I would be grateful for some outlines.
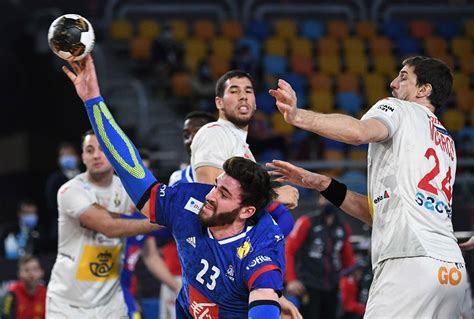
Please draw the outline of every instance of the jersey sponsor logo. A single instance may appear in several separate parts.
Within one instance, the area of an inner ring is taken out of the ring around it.
[[[443,152],[448,155],[452,162],[454,161],[456,152],[455,151],[455,146],[453,140],[447,131],[442,125],[437,118],[432,116],[428,116],[429,120],[430,130],[430,136],[435,145],[440,147]]]
[[[186,242],[190,244],[192,246],[194,247],[192,248],[196,248],[196,239],[193,235],[193,237],[188,237],[186,240]]]
[[[200,201],[192,197],[190,197],[185,206],[184,209],[192,212],[196,214],[198,214],[203,205],[204,204]]]
[[[120,201],[119,194],[117,193],[115,193],[115,197],[113,202],[114,202],[115,207],[119,207],[120,203],[121,205],[121,199]]]
[[[194,319],[217,319],[219,311],[219,306],[211,301],[203,295],[196,289],[190,285],[189,288],[189,310],[192,315]]]
[[[445,214],[450,220],[452,217],[452,211],[451,207],[447,203],[435,196],[431,194],[427,194],[422,192],[417,192],[415,196],[415,202],[421,207],[425,210],[432,213]]]
[[[380,195],[375,198],[373,202],[375,203],[373,204],[376,204],[385,199],[391,198],[390,197],[389,193],[385,190],[383,195]]]
[[[252,251],[253,251],[253,248],[250,242],[250,238],[248,236],[245,241],[237,250],[237,256],[241,259],[242,259],[246,256]]]
[[[457,266],[453,266],[448,269],[448,268],[444,266],[440,266],[438,270],[438,280],[441,285],[449,285],[447,284],[454,286],[458,285],[461,281],[462,277],[462,273],[458,268]]]
[[[284,235],[275,235],[274,237],[276,242],[278,242],[284,239]]]
[[[117,278],[119,265],[118,261],[121,253],[122,245],[118,245],[114,247],[101,247],[86,245],[84,248],[78,267],[76,274],[76,279],[84,281],[97,281],[101,282]]]
[[[166,193],[165,191],[167,187],[167,186],[168,185],[164,184],[160,187],[159,192],[159,196],[161,197],[165,197]]]
[[[378,109],[386,113],[390,112],[391,113],[395,112],[394,111],[394,107],[390,105],[385,104],[381,104],[377,106],[377,110]]]
[[[246,268],[246,270],[250,270],[249,269],[254,267],[263,263],[272,261],[271,257],[270,257],[263,255],[259,255],[249,263],[249,264]]]

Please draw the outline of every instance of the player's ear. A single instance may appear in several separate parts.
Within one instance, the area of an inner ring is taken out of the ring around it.
[[[246,207],[242,207],[240,213],[240,217],[243,219],[248,219],[252,217],[256,212],[256,208],[253,206],[244,206]]]
[[[216,107],[219,111],[220,110],[223,108],[223,101],[221,97],[217,96],[216,95],[215,100]]]

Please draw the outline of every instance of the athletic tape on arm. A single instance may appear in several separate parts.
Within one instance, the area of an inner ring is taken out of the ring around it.
[[[93,129],[104,153],[120,178],[125,189],[137,207],[138,208],[144,204],[148,198],[142,199],[143,195],[157,182],[156,179],[149,170],[145,167],[137,150],[130,140],[117,124],[107,107],[103,99],[100,95],[99,97],[89,100],[85,102],[87,113]]]

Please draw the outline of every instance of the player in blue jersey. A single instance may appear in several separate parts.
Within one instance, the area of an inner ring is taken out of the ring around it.
[[[177,243],[183,270],[183,285],[177,301],[177,318],[184,318],[270,318],[280,318],[278,299],[283,289],[284,255],[283,235],[275,222],[263,209],[275,194],[268,174],[262,167],[248,159],[237,157],[230,158],[224,164],[224,171],[216,180],[215,186],[193,183],[183,183],[171,188],[158,183],[149,170],[144,167],[136,149],[114,120],[101,96],[91,55],[78,63],[71,63],[74,72],[64,67],[64,71],[75,86],[78,95],[85,103],[89,118],[104,152],[122,181],[125,188],[137,207],[152,221],[165,225],[172,231]]]

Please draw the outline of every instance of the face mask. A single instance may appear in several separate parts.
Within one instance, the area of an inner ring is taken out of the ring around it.
[[[61,155],[59,162],[61,167],[66,170],[71,170],[76,169],[77,165],[77,161],[75,156],[69,155],[63,155],[62,157]]]
[[[25,214],[21,215],[20,219],[22,224],[28,227],[30,227],[32,228],[36,226],[38,222],[38,218],[37,214],[33,213],[28,213],[30,214]]]

